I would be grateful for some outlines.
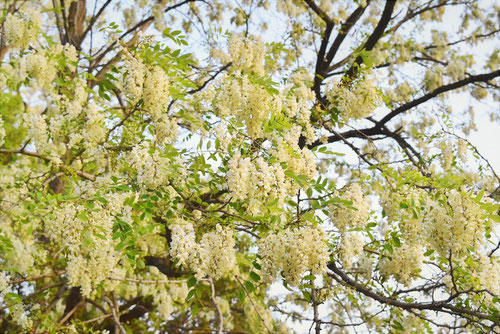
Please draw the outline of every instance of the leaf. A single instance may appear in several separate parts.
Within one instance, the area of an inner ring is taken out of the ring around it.
[[[186,301],[188,301],[193,297],[195,293],[195,289],[191,289],[188,293],[186,299]]]
[[[187,287],[190,288],[196,285],[197,281],[197,279],[193,276],[192,276],[188,279],[187,283]]]
[[[253,263],[252,261],[252,264],[254,267],[255,268],[258,270],[261,270],[261,266],[258,262],[254,261]]]
[[[252,292],[255,291],[255,287],[252,282],[248,281],[247,281],[244,283],[245,287],[250,294]]]
[[[303,279],[303,280],[314,281],[316,278],[316,276],[311,274],[310,275],[306,275]]]
[[[297,175],[291,170],[287,170],[283,173],[287,176],[295,180],[297,179]]]
[[[250,273],[250,278],[256,282],[257,282],[261,279],[259,275],[253,271],[251,272]]]
[[[434,253],[434,250],[432,249],[430,250],[428,250],[422,255],[427,256],[428,256]]]
[[[245,289],[240,289],[238,292],[238,298],[241,303],[243,303],[245,300],[246,294],[244,290]]]
[[[86,213],[85,212],[81,212],[77,214],[77,218],[85,222],[89,221],[88,220],[88,217]]]
[[[396,236],[395,235],[392,239],[396,247],[401,247],[401,243],[400,239]]]

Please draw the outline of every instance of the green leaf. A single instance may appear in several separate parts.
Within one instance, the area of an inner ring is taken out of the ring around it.
[[[252,262],[253,267],[257,269],[257,270],[261,270],[261,266],[258,262],[254,261],[255,262]]]
[[[259,275],[256,273],[252,271],[251,273],[250,271],[250,275],[249,275],[252,280],[256,282],[257,282],[261,279]]]
[[[291,170],[287,170],[283,173],[287,176],[291,178],[296,180],[297,179],[297,175]]]
[[[246,294],[244,290],[245,289],[240,289],[238,292],[238,298],[241,303],[243,303],[245,300]]]
[[[195,293],[195,289],[191,289],[188,293],[186,299],[186,301],[188,301],[193,297]]]
[[[196,285],[197,281],[197,279],[193,276],[192,276],[188,279],[187,284],[188,288],[190,288]]]
[[[401,243],[400,239],[396,236],[395,235],[392,239],[396,247],[401,247]]]
[[[94,233],[94,236],[98,237],[98,238],[103,240],[107,240],[107,239],[104,235],[96,233]]]
[[[496,222],[500,222],[500,215],[492,215],[490,216],[492,220]]]
[[[248,281],[247,281],[244,283],[245,287],[250,294],[252,292],[255,291],[255,287],[252,282]]]
[[[434,250],[432,249],[430,250],[428,250],[422,255],[427,256],[428,256],[434,253]]]
[[[311,274],[309,275],[307,275],[303,278],[304,280],[313,281],[316,279],[316,276]]]
[[[77,218],[85,222],[89,221],[88,220],[88,217],[86,213],[85,212],[81,212],[77,214]]]

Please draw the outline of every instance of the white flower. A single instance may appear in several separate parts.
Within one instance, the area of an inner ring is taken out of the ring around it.
[[[298,284],[303,274],[309,271],[315,275],[322,275],[326,270],[326,266],[329,260],[330,255],[325,233],[320,227],[310,227],[307,226],[298,228],[282,230],[276,233],[272,233],[258,241],[259,251],[259,255],[262,256],[262,272],[266,274],[270,279],[274,279],[281,270],[284,276],[289,284],[294,286]]]

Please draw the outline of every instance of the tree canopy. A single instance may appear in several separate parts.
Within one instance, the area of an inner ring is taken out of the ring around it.
[[[499,174],[468,137],[477,130],[475,113],[499,121],[500,6],[486,0],[335,1],[325,0],[94,0],[3,0],[0,7],[0,333],[286,333],[307,331],[317,333],[375,332],[380,333],[500,333],[500,197]]]

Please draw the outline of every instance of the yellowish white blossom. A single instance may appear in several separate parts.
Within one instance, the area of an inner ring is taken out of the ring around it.
[[[178,265],[194,271],[199,279],[203,278],[207,275],[215,279],[226,277],[234,271],[236,263],[235,244],[233,233],[230,228],[224,228],[218,224],[215,231],[209,232],[204,234],[199,243],[196,242],[196,236],[192,223],[181,222],[172,227],[172,240],[170,244],[170,254],[178,261]]]
[[[17,14],[8,14],[4,24],[4,29],[5,37],[11,47],[25,49],[32,43],[36,42],[41,24],[41,18],[33,7],[31,10],[25,13],[25,17],[21,17]]]
[[[169,94],[169,90],[170,84],[167,75],[163,69],[158,66],[154,66],[147,71],[144,83],[143,96],[145,108],[151,113],[153,120],[159,120],[163,112],[165,112],[167,107],[170,95]],[[141,71],[137,74],[133,76],[141,76]],[[135,98],[135,89],[133,95]],[[140,66],[136,64],[138,68]]]
[[[379,264],[380,273],[386,276],[392,275],[397,281],[407,286],[411,285],[411,281],[420,273],[423,261],[423,249],[421,245],[417,244],[410,244],[406,243],[399,247],[394,248],[393,254],[385,254],[388,256],[383,258],[382,259]]]
[[[476,249],[484,243],[484,223],[482,217],[483,212],[479,204],[475,202],[459,191],[453,189],[448,192],[444,198],[445,202],[441,200],[429,200],[426,204],[427,217],[426,221],[427,227],[428,239],[432,247],[438,251],[441,256],[449,256],[450,251],[456,256],[463,256],[469,246]]]
[[[351,202],[352,208],[344,205],[338,206],[332,204],[329,208],[330,212],[330,217],[335,226],[342,232],[349,228],[362,228],[367,224],[369,215],[370,203],[367,197],[363,193],[363,191],[359,184],[354,183],[348,186],[347,186],[340,198],[347,201]]]
[[[330,88],[326,92],[326,96],[328,100],[339,112],[344,119],[360,119],[368,116],[373,113],[376,108],[381,105],[382,101],[381,97],[372,79],[368,75],[361,80],[358,80],[348,85],[346,83],[335,81],[330,84]]]
[[[275,233],[271,233],[267,236],[258,241],[259,251],[259,255],[262,256],[262,272],[266,274],[269,279],[275,279],[278,273],[282,271],[285,278],[289,284],[294,286],[298,284],[303,274],[310,271],[313,275],[322,275],[326,270],[326,266],[329,260],[330,255],[325,232],[319,227],[311,227],[305,226],[300,228],[290,229],[285,229]]]

